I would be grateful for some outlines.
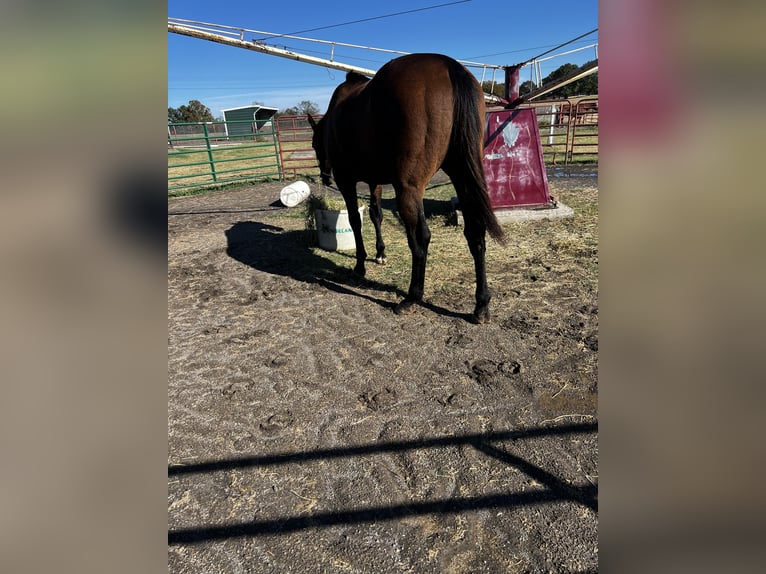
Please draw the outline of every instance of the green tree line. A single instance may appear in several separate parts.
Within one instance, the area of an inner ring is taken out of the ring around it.
[[[168,107],[168,123],[195,122],[212,122],[214,119],[210,109],[198,100],[190,100],[188,105],[182,105],[177,108]]]

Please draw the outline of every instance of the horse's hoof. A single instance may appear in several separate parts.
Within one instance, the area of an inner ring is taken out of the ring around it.
[[[375,258],[375,260],[377,264],[381,265],[385,265],[387,262],[387,258],[384,256],[380,256]]]
[[[394,312],[399,315],[403,315],[410,314],[414,311],[415,306],[415,302],[410,300],[404,300],[394,307]]]
[[[471,322],[475,324],[486,324],[490,322],[490,317],[489,310],[486,308],[474,311],[474,313],[471,317]]]
[[[357,276],[361,278],[364,278],[366,274],[366,270],[364,266],[357,266],[353,269],[353,273]]]

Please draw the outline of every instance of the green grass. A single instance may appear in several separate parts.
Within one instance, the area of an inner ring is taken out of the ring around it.
[[[178,147],[168,150],[168,185],[170,197],[196,194],[259,182],[280,179],[280,158],[272,135],[260,135],[255,142],[249,138],[238,144],[224,145],[224,140],[210,139],[222,143],[210,150],[216,173],[215,179],[212,174],[208,151],[205,147],[189,148]],[[540,131],[544,161],[546,165],[576,164],[594,164],[598,162],[598,126],[585,124],[572,127],[574,140],[567,142],[567,126],[555,126],[551,140],[548,126],[540,125]],[[319,172],[314,157],[295,160],[289,157],[292,151],[309,149],[309,141],[280,141],[285,161],[281,168],[286,178],[317,178]],[[204,140],[200,134],[199,139],[187,143],[203,144]],[[182,165],[194,162],[199,165]],[[298,137],[307,137],[305,132]]]
[[[492,288],[507,291],[529,291],[529,277],[542,269],[562,275],[566,281],[586,286],[588,291],[597,291],[598,266],[598,192],[596,187],[558,190],[553,183],[550,190],[559,200],[575,210],[575,216],[571,218],[504,224],[507,241],[505,247],[488,238],[487,245],[487,270]],[[451,184],[431,186],[426,192],[425,201],[427,220],[432,235],[426,273],[426,297],[472,299],[475,282],[472,258],[463,235],[463,229],[453,223],[450,199],[456,195]],[[366,209],[363,224],[363,237],[368,256],[366,279],[389,287],[388,296],[393,300],[400,298],[408,290],[411,270],[411,257],[403,225],[396,215],[393,194],[385,194],[383,201],[383,216],[382,229],[388,260],[387,265],[381,266],[371,261],[375,254],[375,233]],[[328,252],[313,246],[312,253],[333,263],[329,267],[354,268],[354,252]],[[270,223],[290,229],[301,229],[305,215],[305,210],[294,210],[270,219]],[[360,193],[360,203],[368,204],[369,195]],[[536,289],[546,289],[545,282],[538,282]]]
[[[264,141],[238,145],[213,147],[208,151],[205,147],[197,148],[177,148],[168,151],[168,183],[170,196],[180,195],[194,187],[217,187],[239,181],[252,181],[279,177],[279,166],[273,141]],[[213,177],[213,168],[217,174]]]
[[[218,190],[255,182],[280,179],[280,161],[273,138],[263,135],[258,141],[250,141],[232,145],[211,146],[210,152],[204,147],[177,147],[168,150],[168,184],[170,197],[194,194],[212,190]],[[291,177],[301,177],[318,176],[315,159],[311,158],[297,162],[290,161],[286,166]],[[292,150],[302,149],[307,146],[307,142],[281,142],[286,158]],[[210,160],[211,154],[216,174],[214,179]]]
[[[566,163],[571,164],[589,164],[598,162],[598,126],[592,125],[579,125],[570,129],[571,133],[567,136],[567,126],[555,126],[551,135],[547,126],[540,128],[540,134],[544,160],[547,165],[554,165]],[[569,158],[565,157],[571,151]],[[571,138],[567,143],[567,137]]]

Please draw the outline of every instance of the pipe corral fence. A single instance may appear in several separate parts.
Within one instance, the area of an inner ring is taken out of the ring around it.
[[[314,178],[319,176],[315,155],[311,146],[312,132],[306,116],[280,115],[267,120],[221,121],[197,123],[168,123],[168,195],[182,195],[196,190],[217,188],[273,180],[283,181],[300,177]],[[598,164],[598,97],[581,97],[568,99],[525,103],[517,107],[535,109],[543,157],[545,165]]]
[[[561,165],[589,163],[594,164],[598,163],[599,121],[598,97],[583,97],[558,100],[526,103],[519,106],[520,110],[528,107],[536,110],[543,154],[546,165]]]
[[[278,157],[278,142],[272,121],[239,120],[191,123],[168,123],[168,191],[171,196],[199,188],[213,188],[234,184],[282,177]]]

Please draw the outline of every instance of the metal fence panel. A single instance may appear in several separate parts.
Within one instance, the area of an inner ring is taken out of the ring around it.
[[[318,177],[319,171],[311,142],[313,134],[306,115],[298,116],[278,116],[268,120],[168,124],[168,190],[170,195],[179,195],[196,189],[213,188],[235,184],[277,179],[282,180],[300,177]],[[536,112],[543,157],[546,165],[598,162],[598,97],[524,103],[520,108],[533,108]],[[241,133],[243,125],[230,129],[231,124],[244,124],[248,129]]]
[[[577,163],[598,163],[598,97],[593,97],[535,102],[524,104],[520,108],[532,108],[536,110],[543,154],[546,165],[553,165]]]
[[[313,132],[306,115],[284,116],[276,118],[276,128],[279,145],[280,159],[284,177],[288,177],[288,171],[293,179],[300,175],[319,176],[319,171],[315,153],[311,145]],[[314,118],[318,121],[322,116],[317,116]]]
[[[168,124],[168,191],[170,195],[179,195],[195,189],[219,187],[234,184],[282,178],[276,133],[270,121],[243,120],[224,122],[176,123]],[[243,129],[241,125],[230,133],[228,127],[232,124],[245,124],[250,128],[241,133],[235,133]]]

